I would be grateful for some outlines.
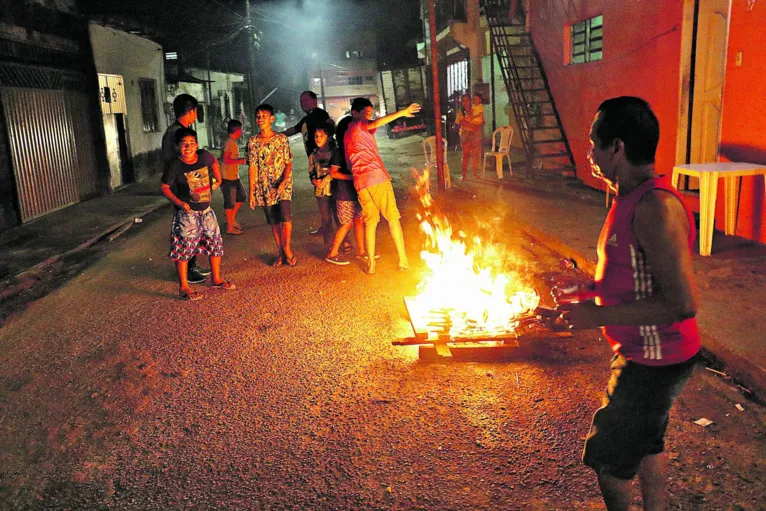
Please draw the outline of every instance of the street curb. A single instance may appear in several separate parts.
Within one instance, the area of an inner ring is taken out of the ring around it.
[[[707,360],[709,364],[725,371],[727,377],[731,377],[738,386],[758,402],[762,402],[766,394],[766,370],[757,366],[745,357],[734,352],[719,340],[700,329],[699,331],[702,345],[701,355]],[[591,260],[558,238],[547,233],[521,220],[515,218],[511,220],[518,228],[550,249],[575,263],[576,267],[593,277],[596,269],[596,261]]]
[[[62,259],[78,253],[106,238],[111,242],[129,230],[136,218],[141,218],[160,208],[168,206],[169,204],[158,203],[150,206],[138,213],[133,214],[111,225],[73,248],[51,257],[24,270],[13,276],[7,278],[0,283],[1,288],[0,299],[4,300],[18,295],[34,286],[34,282],[40,280],[37,276],[44,270]]]

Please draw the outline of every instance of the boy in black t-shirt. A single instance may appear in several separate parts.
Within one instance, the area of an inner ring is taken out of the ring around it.
[[[209,255],[212,274],[212,287],[229,290],[237,289],[235,284],[222,278],[220,274],[221,259],[223,255],[223,242],[216,216],[210,205],[212,191],[221,184],[221,176],[219,166],[215,157],[207,151],[198,150],[197,136],[195,131],[189,128],[179,128],[175,135],[175,139],[179,155],[178,159],[168,166],[163,174],[161,189],[164,196],[176,206],[171,228],[170,251],[169,257],[175,261],[179,282],[179,296],[185,300],[200,300],[202,296],[191,289],[187,278],[189,260],[197,254]],[[176,193],[171,189],[175,186]]]

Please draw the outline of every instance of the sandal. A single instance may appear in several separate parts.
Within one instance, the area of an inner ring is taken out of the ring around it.
[[[272,263],[272,267],[277,268],[283,266],[284,261],[282,256],[278,256]]]
[[[404,264],[399,264],[400,265],[398,267],[399,271],[406,272],[410,269],[408,265]]]
[[[237,289],[237,286],[232,282],[224,279],[219,283],[211,283],[211,287],[214,288],[228,290],[233,290]]]
[[[298,260],[296,255],[294,255],[291,257],[286,258],[286,261],[289,266],[292,267],[296,266]]]
[[[366,259],[367,263],[364,269],[363,270],[366,274],[370,275],[374,275],[376,273],[375,269],[371,268],[373,263],[368,259]]]
[[[182,291],[179,292],[179,297],[181,300],[188,301],[197,301],[202,299],[202,295],[199,293],[195,291],[188,292]]]

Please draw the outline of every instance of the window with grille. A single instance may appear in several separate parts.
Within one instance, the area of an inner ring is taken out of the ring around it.
[[[570,64],[577,64],[602,60],[603,42],[603,16],[599,15],[572,25],[570,28]]]
[[[147,79],[141,79],[139,82],[143,128],[143,132],[155,132],[159,131],[156,95],[156,84],[155,80]]]
[[[351,85],[362,85],[363,83],[363,77],[361,76],[350,76],[352,77],[348,77],[348,84]]]

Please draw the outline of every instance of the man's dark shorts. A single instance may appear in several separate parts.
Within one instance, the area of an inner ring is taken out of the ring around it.
[[[607,387],[603,406],[595,413],[590,431],[586,439],[583,460],[584,464],[593,468],[600,474],[604,473],[623,480],[634,479],[643,457],[662,453],[664,449],[664,437],[668,422],[670,408],[690,377],[696,361],[696,356],[683,363],[658,367],[646,366],[629,361],[620,355],[616,355],[611,362],[611,377]]]
[[[224,209],[233,209],[236,203],[242,203],[246,201],[246,195],[240,179],[232,180],[223,179],[221,185],[224,201]]]
[[[269,225],[275,225],[287,222],[291,222],[291,201],[287,200],[283,200],[272,206],[264,206],[263,209],[265,214],[266,220]]]

